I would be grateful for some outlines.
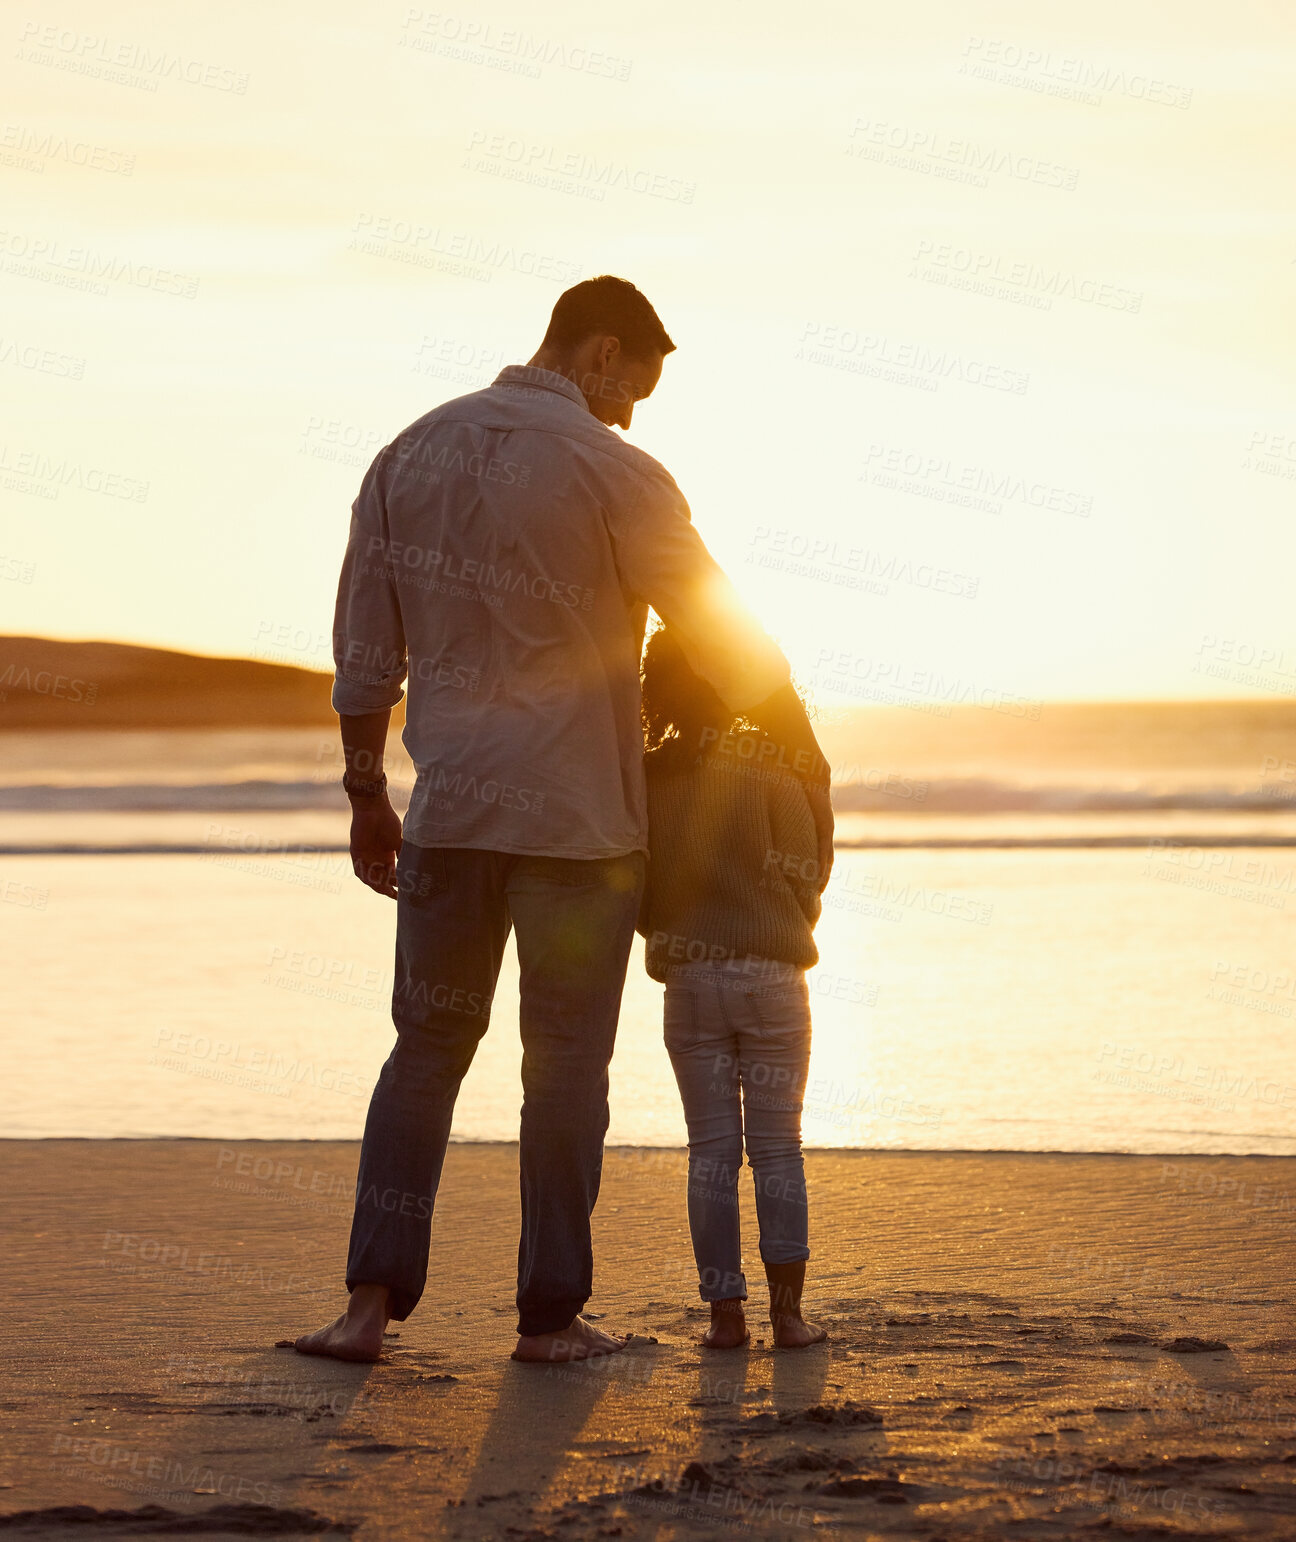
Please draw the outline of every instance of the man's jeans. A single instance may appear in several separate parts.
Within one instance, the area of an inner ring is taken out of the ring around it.
[[[583,1308],[592,1291],[591,1213],[597,1199],[608,1116],[608,1070],[645,870],[643,854],[596,860],[572,860],[457,848],[421,848],[405,841],[399,856],[397,932],[393,1011],[398,1040],[376,1083],[363,1138],[346,1282],[388,1285],[391,1316],[401,1321],[415,1308],[426,1283],[432,1213],[459,1087],[487,1024],[510,925],[516,929],[520,972],[523,1101],[520,1138],[522,1232],[519,1251],[518,1333],[533,1334],[564,1329]]]
[[[668,971],[665,999],[665,1040],[684,1103],[689,1143],[688,1214],[702,1300],[746,1299],[747,1287],[742,1268],[737,1182],[745,1145],[753,1172],[762,1261],[777,1264],[808,1259],[808,1211],[800,1128],[811,1041],[809,994],[804,972],[790,965],[751,958],[675,967]]]

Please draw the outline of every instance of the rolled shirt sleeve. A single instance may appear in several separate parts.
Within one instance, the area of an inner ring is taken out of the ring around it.
[[[341,715],[362,715],[391,708],[401,701],[408,665],[407,648],[393,569],[390,564],[383,486],[384,450],[370,466],[354,504],[337,596],[333,634],[335,673],[332,695],[332,708]]]
[[[689,507],[680,489],[666,470],[654,463],[655,473],[644,480],[642,497],[629,512],[610,514],[611,533],[619,571],[634,592],[651,606],[676,635],[692,668],[710,683],[730,710],[739,713],[753,709],[790,680],[790,665],[780,649],[756,621],[693,527]]]

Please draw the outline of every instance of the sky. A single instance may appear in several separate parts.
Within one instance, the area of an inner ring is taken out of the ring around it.
[[[1290,597],[1296,436],[1291,350],[1296,222],[1291,206],[1296,18],[1280,3],[956,4],[613,8],[585,3],[434,10],[402,3],[181,6],[15,7],[0,71],[0,387],[0,631],[133,642],[328,668],[332,604],[351,502],[369,459],[406,423],[532,354],[561,289],[608,270],[644,289],[679,346],[628,435],[676,475],[706,540],[822,701],[970,701],[1012,714],[1048,700],[1292,695],[1296,688]]]

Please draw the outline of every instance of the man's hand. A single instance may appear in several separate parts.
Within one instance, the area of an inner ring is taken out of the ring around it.
[[[389,708],[365,714],[339,716],[346,771],[343,784],[351,786],[352,819],[350,837],[350,854],[355,875],[378,893],[394,899],[397,895],[396,858],[402,843],[402,823],[390,804],[385,787],[383,760],[391,713]]]
[[[353,802],[350,836],[350,853],[354,872],[359,879],[376,892],[393,899],[397,898],[396,864],[402,841],[401,820],[384,794],[378,799]]]

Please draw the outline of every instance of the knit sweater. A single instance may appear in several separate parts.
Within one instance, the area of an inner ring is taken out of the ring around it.
[[[647,970],[654,979],[663,980],[668,966],[727,958],[757,957],[809,968],[819,961],[812,931],[821,909],[814,817],[800,781],[778,769],[759,770],[757,757],[715,752],[698,762],[681,762],[663,749],[645,756],[649,833],[648,877],[638,928],[647,940]]]

